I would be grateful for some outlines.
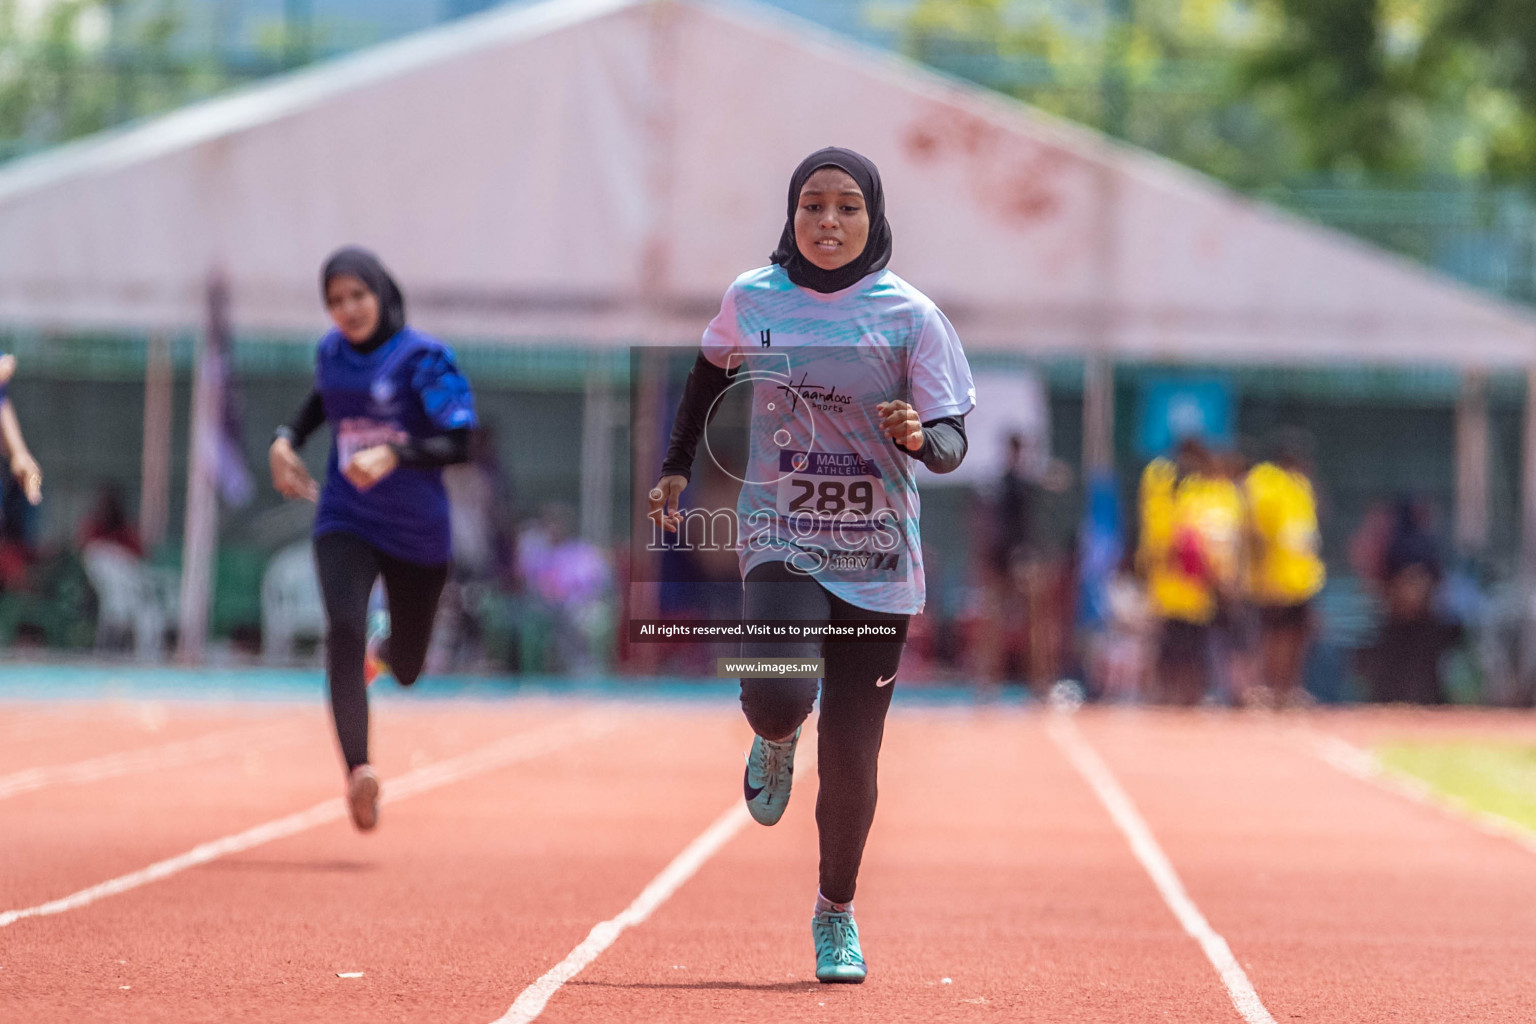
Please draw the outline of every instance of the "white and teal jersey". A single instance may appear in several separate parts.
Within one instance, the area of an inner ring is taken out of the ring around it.
[[[787,561],[851,604],[870,610],[911,615],[923,609],[925,594],[914,461],[881,432],[877,404],[898,399],[912,404],[922,421],[967,414],[975,404],[972,375],[955,330],[932,301],[888,269],[841,291],[826,295],[794,285],[780,266],[745,273],[732,284],[701,342],[704,355],[715,365],[737,372],[730,389],[751,388],[750,450],[737,505],[741,575],[767,561]]]

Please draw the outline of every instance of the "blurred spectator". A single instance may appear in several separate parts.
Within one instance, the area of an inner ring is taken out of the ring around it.
[[[494,429],[488,425],[471,433],[470,461],[445,468],[443,478],[449,498],[452,557],[451,574],[440,605],[439,627],[433,639],[443,652],[435,657],[438,669],[461,669],[475,665],[485,654],[485,617],[489,602],[498,590],[517,589],[516,534],[511,522],[511,488],[497,454]]]
[[[1395,598],[1404,602],[1404,610],[1416,614],[1428,606],[1442,573],[1442,561],[1438,542],[1431,529],[1432,515],[1428,505],[1405,496],[1399,499],[1394,509],[1393,528],[1388,540],[1382,565],[1389,603]]]
[[[1179,443],[1175,461],[1158,457],[1144,469],[1140,491],[1141,531],[1137,564],[1146,581],[1149,605],[1157,623],[1157,656],[1151,696],[1161,702],[1190,706],[1198,703],[1212,690],[1212,630],[1223,596],[1231,592],[1240,564],[1242,501],[1235,484],[1224,474],[1203,441],[1188,437]]]
[[[121,487],[114,483],[103,483],[98,487],[96,500],[90,512],[80,525],[77,536],[77,545],[82,549],[95,542],[111,543],[131,553],[136,557],[143,558],[142,544],[136,530],[130,523],[127,516]]]
[[[1147,607],[1122,535],[1121,516],[1116,481],[1112,473],[1104,472],[1091,476],[1087,482],[1087,507],[1081,529],[1078,550],[1078,625],[1085,681],[1092,696],[1115,702],[1139,699],[1145,665],[1145,650],[1150,624]]]
[[[1385,605],[1386,619],[1374,647],[1361,652],[1361,667],[1372,701],[1436,704],[1446,701],[1440,666],[1443,656],[1461,640],[1461,624],[1444,619],[1436,611],[1435,596],[1443,571],[1439,543],[1431,529],[1432,514],[1425,504],[1403,496],[1393,510],[1392,527],[1380,549],[1376,581]]]
[[[1251,564],[1248,576],[1248,591],[1258,611],[1260,631],[1260,674],[1265,699],[1281,707],[1297,703],[1303,696],[1302,682],[1308,649],[1316,627],[1312,602],[1327,578],[1321,555],[1317,511],[1305,441],[1299,434],[1278,439],[1272,460],[1255,465],[1245,479],[1251,526]]]
[[[1211,456],[1212,478],[1206,489],[1202,519],[1197,529],[1209,553],[1216,603],[1212,637],[1215,657],[1216,691],[1225,703],[1239,705],[1246,703],[1257,686],[1258,669],[1256,662],[1257,631],[1256,613],[1243,586],[1250,570],[1250,511],[1245,484],[1247,462],[1237,451],[1229,451]]]
[[[1385,563],[1387,549],[1392,539],[1395,523],[1393,506],[1379,501],[1367,510],[1349,541],[1348,552],[1348,563],[1353,572],[1379,595],[1384,588],[1386,573]]]
[[[1080,530],[1079,553],[1079,626],[1091,631],[1111,619],[1110,588],[1125,562],[1126,547],[1123,535],[1117,483],[1112,473],[1102,471],[1086,480],[1087,505]]]
[[[520,576],[535,606],[532,612],[547,629],[543,646],[543,668],[548,671],[589,672],[600,667],[611,624],[612,571],[603,550],[575,535],[573,511],[563,503],[547,505],[541,517],[519,537],[518,552]]]
[[[127,517],[122,489],[113,482],[98,484],[95,502],[76,530],[80,562],[97,602],[95,648],[100,651],[134,650],[141,659],[152,660],[161,656],[169,610],[163,598],[159,579],[144,563],[141,539]]]
[[[1008,436],[1008,456],[993,497],[990,537],[983,573],[989,608],[979,630],[980,677],[993,684],[1022,677],[1040,695],[1058,678],[1073,599],[1062,600],[1068,566],[1043,520],[1048,519],[1048,503],[1070,486],[1071,472],[1019,432]]]
[[[1138,700],[1147,687],[1148,654],[1157,625],[1129,558],[1108,579],[1104,592],[1104,613],[1099,627],[1089,641],[1087,654],[1090,680],[1099,699],[1112,703],[1126,703]]]
[[[1027,559],[1033,539],[1034,497],[1033,481],[1026,472],[1025,439],[1020,433],[1012,433],[1008,439],[1008,455],[1004,471],[999,482],[996,503],[996,534],[994,538],[994,559],[1003,563]]]
[[[991,501],[990,540],[981,569],[986,600],[978,626],[979,675],[992,686],[1008,680],[1020,680],[1027,675],[1029,613],[1027,595],[1027,575],[1031,559],[1035,508],[1033,488],[1026,474],[1023,437],[1016,433],[1009,436],[1007,461]]]

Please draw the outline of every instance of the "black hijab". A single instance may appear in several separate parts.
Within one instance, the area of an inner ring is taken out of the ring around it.
[[[881,270],[889,263],[892,247],[891,230],[885,216],[883,188],[878,168],[866,158],[850,150],[829,146],[812,154],[801,162],[792,175],[788,196],[787,219],[778,247],[770,258],[772,263],[783,265],[793,284],[822,293],[831,293],[851,286],[867,275]],[[848,264],[834,271],[821,269],[806,259],[799,250],[795,240],[794,221],[801,191],[808,180],[817,170],[824,167],[835,167],[848,173],[863,192],[870,223],[868,238],[863,252]]]
[[[337,276],[348,276],[357,278],[377,297],[379,305],[379,320],[372,335],[365,342],[353,345],[355,349],[364,354],[374,351],[405,327],[405,313],[403,296],[395,281],[374,254],[362,248],[349,246],[337,250],[325,262],[322,272],[322,299],[326,301],[329,283]]]

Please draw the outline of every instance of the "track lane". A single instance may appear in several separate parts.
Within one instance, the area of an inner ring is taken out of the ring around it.
[[[86,785],[112,779],[158,771],[188,768],[231,755],[232,750],[246,752],[296,743],[305,735],[294,721],[277,721],[253,725],[248,724],[219,729],[152,746],[134,747],[70,762],[52,761],[22,770],[0,775],[0,801],[52,787]]]
[[[862,986],[824,986],[814,982],[809,922],[815,891],[814,787],[802,780],[783,822],[769,830],[754,826],[725,848],[643,926],[631,932],[552,999],[541,1021],[990,1021],[1115,1022],[1240,1020],[1199,948],[1178,926],[1092,794],[1045,737],[1042,715],[1004,711],[902,710],[891,717],[882,758],[881,803],[855,902],[871,978]],[[735,766],[713,784],[723,793],[739,785]],[[749,734],[739,726],[739,748],[744,750]]]
[[[291,707],[280,722],[294,724],[299,741],[284,745],[233,746],[225,756],[199,764],[26,793],[0,803],[0,858],[8,867],[0,876],[0,910],[35,905],[176,855],[196,845],[314,805],[342,793],[344,779],[333,735],[323,707]],[[570,711],[548,702],[518,702],[476,714],[407,705],[385,708],[374,714],[374,759],[386,777],[465,751],[513,731],[553,721]]]
[[[0,930],[0,1019],[79,1020],[489,1021],[590,931],[624,907],[736,795],[747,732],[733,707],[627,705],[623,733],[386,806],[380,833],[359,838],[340,822],[214,863],[77,911]],[[873,975],[858,989],[814,983],[808,923],[815,881],[814,788],[804,784],[778,828],[747,827],[659,909],[558,992],[540,1021],[1040,1020],[1075,1022],[1240,1020],[1198,947],[1178,926],[1091,792],[1045,737],[1045,716],[1002,709],[898,709],[888,729],[879,812],[856,904]],[[1305,730],[1336,729],[1357,743],[1401,730],[1390,716],[1249,716],[1093,711],[1076,720],[1147,821],[1199,908],[1225,938],[1277,1021],[1527,1020],[1536,996],[1525,970],[1536,948],[1536,856],[1328,766],[1302,741]],[[219,814],[241,826],[336,794],[341,774],[322,709],[307,708],[314,737],[248,775],[242,759],[28,794],[0,804],[0,885],[56,896],[118,862],[138,867],[178,838],[207,839]],[[478,740],[570,712],[571,701],[382,706],[374,722],[385,786],[419,763],[472,748]],[[1529,736],[1512,716],[1493,716],[1476,728]],[[1412,718],[1412,727],[1428,737],[1468,722]]]
[[[1297,731],[1316,716],[1120,715],[1084,715],[1083,727],[1141,808],[1198,903],[1229,942],[1276,1019],[1363,1024],[1410,1020],[1529,1021],[1536,985],[1526,966],[1536,957],[1536,858],[1519,846],[1336,770],[1311,753]]]
[[[46,710],[0,701],[0,778],[41,767],[78,763],[102,757],[145,751],[231,730],[259,729],[292,717],[296,705],[251,704],[233,708],[226,705],[218,708],[184,702],[126,701],[97,705],[80,702],[50,705]]]
[[[462,1020],[483,1023],[503,1013],[512,994],[533,980],[583,936],[597,917],[624,903],[697,829],[709,812],[685,795],[734,751],[719,714],[654,710],[617,707],[624,731],[385,807],[380,832],[359,838],[344,824],[325,826],[57,918],[23,922],[0,935],[0,951],[25,933],[24,949],[0,952],[0,991],[17,1007],[74,1020],[226,1020],[235,1017],[291,1021]],[[35,985],[4,993],[11,969]],[[362,979],[336,978],[345,971],[364,971]]]

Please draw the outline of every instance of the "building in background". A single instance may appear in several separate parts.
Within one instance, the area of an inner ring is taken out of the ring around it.
[[[1097,430],[1105,464],[1134,480],[1137,412],[1172,377],[1217,382],[1239,437],[1294,423],[1329,443],[1318,451],[1319,481],[1338,531],[1374,498],[1409,483],[1484,526],[1469,534],[1471,548],[1510,563],[1519,537],[1522,417],[1531,317],[1380,252],[1277,212],[1151,156],[759,6],[674,2],[660,22],[643,2],[566,0],[499,10],[308,69],[250,90],[0,169],[0,230],[19,244],[0,256],[0,327],[25,368],[12,394],[56,420],[33,428],[50,475],[49,530],[66,537],[102,477],[140,489],[152,401],[144,380],[159,341],[175,375],[164,479],[185,480],[190,379],[215,271],[227,278],[251,460],[259,466],[268,426],[290,411],[323,321],[312,279],[320,258],[342,238],[375,245],[407,284],[414,321],[456,343],[508,445],[502,456],[522,493],[575,504],[586,534],[622,539],[628,508],[626,453],[643,465],[665,424],[630,435],[627,345],[693,343],[734,270],[758,264],[778,231],[783,173],[824,139],[819,128],[785,117],[786,98],[835,73],[858,112],[846,139],[882,165],[900,232],[894,266],[951,310],[979,371],[1033,370],[1045,383],[1055,456],[1088,462]],[[302,515],[268,496],[223,523],[217,583],[238,600],[269,550],[303,532]],[[734,228],[675,247],[681,194]],[[393,159],[351,165],[335,142],[356,132],[391,139]],[[933,529],[941,563],[963,566],[964,531]],[[718,142],[750,123],[755,131],[722,175]],[[179,485],[167,490],[170,547],[186,527]],[[959,522],[957,497],[935,489],[930,508],[939,521]],[[598,251],[571,245],[570,238],[604,237]]]
[[[1280,117],[1273,99],[1246,99],[1249,55],[1284,35],[1256,6],[1229,0],[1081,3],[1071,1],[972,3],[962,0],[759,0],[854,40],[905,53],[946,73],[1001,91],[1222,177],[1231,185],[1419,260],[1478,287],[1526,302],[1536,298],[1536,203],[1524,188],[1450,173],[1449,164],[1421,177],[1303,172],[1264,154],[1299,150],[1299,141],[1264,137],[1255,127]],[[94,0],[26,0],[13,32],[0,32],[0,159],[37,150],[87,132],[166,111],[224,90],[498,6],[496,0]],[[1432,133],[1447,140],[1450,164],[1498,144],[1490,114],[1469,112],[1461,128]],[[1428,30],[1428,13],[1390,14],[1403,40]],[[1246,166],[1233,154],[1249,152]]]

